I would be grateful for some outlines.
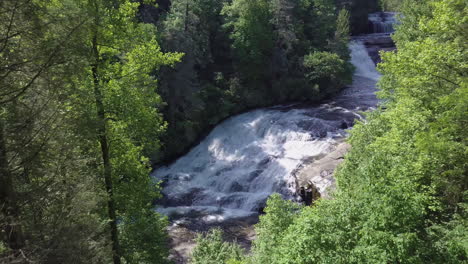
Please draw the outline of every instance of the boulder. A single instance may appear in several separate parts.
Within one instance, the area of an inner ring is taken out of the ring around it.
[[[343,162],[345,154],[347,153],[350,148],[350,144],[342,142],[337,145],[333,151],[321,158],[315,160],[305,165],[296,172],[296,177],[298,192],[301,196],[303,202],[311,204],[315,200],[320,197],[328,198],[330,193],[335,187],[334,171],[341,162]]]

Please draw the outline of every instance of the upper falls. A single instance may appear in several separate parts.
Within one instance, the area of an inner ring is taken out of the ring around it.
[[[390,33],[394,32],[394,26],[396,23],[396,13],[392,12],[375,12],[377,13],[373,13],[369,14],[369,21],[371,33]]]

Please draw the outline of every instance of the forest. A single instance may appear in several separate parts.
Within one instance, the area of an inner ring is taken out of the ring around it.
[[[172,163],[198,144],[219,124],[230,117],[256,109],[294,103],[314,105],[330,99],[352,83],[354,70],[348,45],[353,36],[369,33],[368,14],[379,11],[398,12],[398,24],[392,38],[398,51],[381,52],[382,61],[377,67],[382,76],[377,85],[380,104],[353,127],[347,140],[352,147],[334,175],[337,186],[330,199],[319,199],[309,206],[285,199],[279,194],[271,194],[255,228],[256,236],[249,251],[234,241],[225,241],[222,229],[213,229],[198,236],[189,264],[426,263],[468,263],[468,162],[468,4],[465,0],[91,0],[1,0],[0,8],[0,263],[171,263],[168,229],[171,220],[157,209],[165,184],[149,176],[155,167]]]

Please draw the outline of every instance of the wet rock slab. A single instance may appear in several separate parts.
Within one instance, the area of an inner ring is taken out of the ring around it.
[[[320,197],[326,198],[330,198],[330,193],[335,187],[334,171],[344,160],[345,154],[349,151],[350,145],[344,141],[335,146],[335,149],[326,155],[320,158],[305,164],[301,169],[296,172],[296,176],[298,188],[303,188],[308,189],[312,186],[320,193]]]

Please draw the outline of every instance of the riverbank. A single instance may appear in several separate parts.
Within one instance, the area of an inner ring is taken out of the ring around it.
[[[348,130],[353,126],[356,120],[364,120],[363,112],[377,108],[376,84],[381,75],[375,69],[376,60],[371,58],[367,42],[377,43],[376,39],[377,35],[373,34],[367,40],[366,36],[358,36],[350,43],[351,61],[356,68],[352,83],[333,98],[315,106],[299,105],[280,106],[256,110],[232,117],[219,124],[211,133],[187,154],[168,166],[157,169],[153,175],[164,182],[162,207],[159,211],[169,216],[173,225],[169,228],[172,249],[171,258],[177,263],[186,263],[194,246],[197,233],[204,232],[214,227],[224,229],[228,241],[238,240],[245,249],[249,250],[251,241],[255,236],[253,225],[258,222],[258,216],[263,210],[267,197],[273,193],[280,193],[285,199],[296,200],[308,204],[319,197],[328,197],[333,190],[335,183],[333,175],[336,168],[344,159],[349,147],[346,141]],[[389,48],[387,43],[381,48]],[[381,35],[388,39],[388,35]]]
[[[349,46],[352,51],[352,61],[357,69],[353,83],[333,99],[316,106],[284,106],[257,110],[230,118],[216,127],[205,140],[186,155],[168,167],[157,170],[154,175],[165,181],[163,205],[160,211],[168,215],[173,223],[169,230],[172,248],[171,257],[177,263],[186,263],[191,251],[194,247],[196,234],[218,226],[228,234],[226,239],[241,241],[247,251],[250,247],[250,242],[254,237],[253,225],[258,221],[258,214],[262,212],[266,198],[274,192],[282,194],[285,199],[297,199],[302,186],[306,191],[311,186],[319,190],[320,196],[325,197],[334,184],[333,171],[343,158],[348,148],[346,143],[347,129],[351,128],[357,119],[363,119],[362,112],[375,108],[378,101],[375,96],[375,84],[379,76],[362,42],[356,41]]]

